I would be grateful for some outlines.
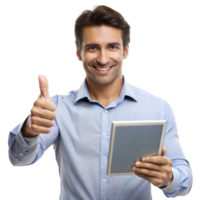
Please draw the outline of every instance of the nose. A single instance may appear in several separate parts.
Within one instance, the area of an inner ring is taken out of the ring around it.
[[[104,66],[108,64],[109,62],[109,57],[107,52],[105,51],[107,50],[101,49],[101,51],[100,51],[98,56],[97,59],[97,63],[102,66]]]

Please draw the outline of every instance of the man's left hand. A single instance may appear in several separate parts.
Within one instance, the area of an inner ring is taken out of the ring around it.
[[[164,147],[163,146],[161,155],[148,157],[144,157],[140,160],[142,161],[136,161],[135,166],[132,168],[136,175],[147,180],[157,187],[166,187],[172,182],[173,178],[172,170],[171,168],[173,163],[172,162],[168,157],[164,156],[166,152],[166,148]]]

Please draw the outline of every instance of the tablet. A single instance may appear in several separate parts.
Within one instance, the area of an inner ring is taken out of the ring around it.
[[[140,160],[144,156],[149,156],[160,155],[162,151],[167,122],[166,120],[154,120],[150,121],[113,121],[112,126],[109,151],[109,155],[107,169],[107,175],[133,175],[135,174],[131,167],[135,165],[135,161]]]

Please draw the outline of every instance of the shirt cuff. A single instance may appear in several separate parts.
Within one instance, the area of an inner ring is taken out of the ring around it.
[[[180,181],[180,175],[177,169],[173,168],[172,167],[173,178],[173,182],[172,180],[171,184],[166,187],[160,189],[166,194],[169,194],[174,192],[178,186]]]

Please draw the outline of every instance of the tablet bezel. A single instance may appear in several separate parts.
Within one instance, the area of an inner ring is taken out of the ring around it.
[[[116,127],[121,126],[139,126],[156,125],[163,125],[162,133],[161,136],[160,143],[158,151],[158,155],[161,155],[166,130],[167,122],[166,120],[150,120],[148,121],[113,121],[112,124],[111,134],[110,141],[109,152],[108,161],[107,170],[107,174],[111,176],[112,175],[135,175],[134,170],[133,172],[117,173],[111,173],[111,167],[113,152],[114,143],[115,139],[115,133]]]

